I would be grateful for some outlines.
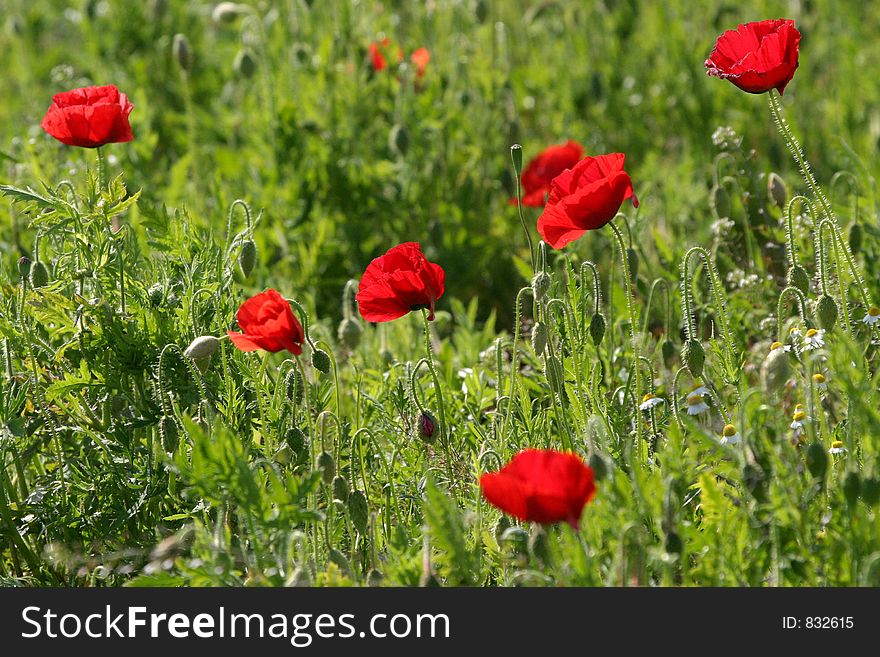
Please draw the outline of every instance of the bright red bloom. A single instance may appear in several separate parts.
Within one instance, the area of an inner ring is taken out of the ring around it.
[[[235,346],[246,352],[262,349],[271,352],[286,350],[295,355],[301,354],[304,335],[302,326],[293,314],[289,303],[275,290],[271,288],[252,297],[243,303],[236,314],[236,320],[243,333],[228,331],[228,335]]]
[[[132,140],[133,136],[128,118],[133,106],[125,94],[119,92],[115,85],[79,88],[67,92],[56,94],[41,124],[42,128],[49,134],[66,145],[93,148],[109,143],[127,142]]]
[[[371,43],[368,48],[371,64],[374,71],[378,72],[384,70],[388,65],[388,59],[393,55],[392,46],[390,39],[386,37],[380,41]],[[401,61],[403,57],[402,51],[398,48],[396,52],[396,57],[397,63]]]
[[[775,88],[782,94],[787,84],[791,81],[798,66],[800,32],[794,27],[794,21],[786,19],[776,19],[738,25],[737,29],[724,32],[718,39],[705,65],[708,75],[728,80],[741,89],[750,93],[763,93]]]
[[[416,77],[420,78],[424,76],[427,66],[430,61],[430,51],[426,48],[422,47],[414,51],[411,56],[411,61],[415,64],[416,70]]]
[[[412,311],[427,308],[429,312],[429,319],[433,321],[435,303],[444,293],[445,272],[439,265],[429,262],[424,256],[418,243],[409,241],[392,248],[384,255],[374,259],[368,266],[361,279],[356,297],[360,313],[366,321],[373,322],[392,321]]]
[[[551,450],[525,449],[514,456],[509,463],[497,472],[483,474],[479,481],[484,496],[488,502],[505,512],[522,520],[548,524],[565,521],[577,530],[584,506],[591,500],[595,493],[594,472],[575,454]]]
[[[583,156],[583,148],[577,141],[569,140],[564,144],[554,145],[547,148],[532,159],[523,171],[521,176],[522,192],[522,205],[533,207],[542,207],[545,202],[545,197],[550,188],[552,180],[567,169],[575,166]],[[511,198],[509,202],[513,205],[517,204],[517,198]]]
[[[633,191],[631,179],[624,169],[625,154],[619,153],[585,158],[553,179],[550,188],[550,195],[543,213],[538,220],[538,230],[545,242],[554,248],[559,249],[582,236],[586,231],[600,228],[614,218],[624,200],[631,199],[634,206],[638,208],[638,200]]]

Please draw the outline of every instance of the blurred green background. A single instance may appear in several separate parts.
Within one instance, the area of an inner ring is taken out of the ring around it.
[[[113,172],[124,171],[130,190],[143,189],[141,206],[183,207],[222,244],[229,203],[241,197],[265,212],[255,236],[262,265],[255,288],[273,285],[292,294],[310,293],[323,316],[336,316],[343,282],[360,274],[370,259],[401,240],[418,240],[447,271],[447,294],[461,298],[479,297],[481,314],[497,309],[503,324],[510,324],[511,302],[524,276],[509,252],[527,258],[516,209],[506,203],[513,189],[508,146],[520,141],[528,158],[547,145],[571,138],[581,141],[589,154],[623,151],[643,206],[633,226],[636,241],[646,249],[655,240],[696,243],[709,235],[715,128],[729,124],[756,153],[758,170],[778,170],[792,187],[798,178],[769,118],[766,100],[704,75],[703,63],[719,33],[741,22],[783,16],[794,18],[802,33],[800,69],[785,94],[788,115],[823,181],[840,169],[859,170],[846,145],[863,160],[869,175],[878,173],[874,155],[880,134],[880,90],[875,72],[880,64],[880,4],[854,1],[728,2],[663,1],[545,2],[475,0],[411,2],[294,0],[242,3],[253,9],[225,23],[211,18],[216,3],[151,0],[57,2],[50,0],[2,0],[0,43],[4,72],[0,85],[0,181],[25,186],[83,176],[92,153],[59,145],[38,128],[53,93],[82,85],[114,83],[132,99],[135,142],[108,147]],[[372,72],[367,55],[368,43],[386,36],[408,54],[424,45],[432,54],[425,76],[414,84],[411,71]],[[3,200],[0,239],[9,280],[15,280],[15,259],[33,248],[25,217]],[[192,69],[184,73],[173,53],[173,36],[180,33],[188,40]],[[593,259],[608,243],[590,236],[570,249]],[[136,211],[127,218],[136,228],[140,217]],[[539,213],[526,209],[531,226]]]

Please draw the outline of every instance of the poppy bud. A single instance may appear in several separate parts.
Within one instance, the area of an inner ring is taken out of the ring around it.
[[[876,477],[867,477],[861,481],[860,492],[863,500],[868,506],[875,507],[880,499],[880,480]]]
[[[677,532],[672,531],[667,534],[665,544],[665,549],[667,553],[673,554],[680,554],[683,548],[683,544],[682,540]]]
[[[288,400],[297,405],[302,402],[304,394],[304,388],[303,377],[299,369],[293,367],[287,374],[285,380],[285,387]]]
[[[474,8],[476,20],[480,23],[485,23],[489,15],[489,5],[488,0],[477,0]]]
[[[344,577],[351,579],[353,578],[353,573],[348,559],[344,553],[336,548],[331,548],[328,552],[328,565],[332,563],[338,567]]]
[[[805,294],[809,294],[810,277],[804,268],[799,265],[797,265],[788,271],[787,278],[787,284],[795,287]]]
[[[827,471],[828,463],[828,455],[823,444],[818,442],[813,442],[808,446],[805,454],[807,469],[815,479],[819,480],[824,482],[825,475]]]
[[[18,259],[17,265],[19,276],[23,279],[28,278],[31,268],[32,263],[31,259],[26,256],[23,256]]]
[[[599,313],[595,313],[591,319],[589,327],[589,334],[594,345],[598,347],[602,341],[606,330],[606,321],[603,315]]]
[[[39,288],[48,284],[49,280],[49,273],[45,264],[41,261],[37,261],[32,264],[30,271],[30,283],[33,288]]]
[[[369,514],[368,503],[365,494],[361,491],[356,489],[349,494],[348,501],[348,512],[352,523],[359,533],[363,535],[367,533]]]
[[[509,546],[514,553],[523,554],[527,553],[529,537],[525,530],[520,527],[515,526],[511,526],[502,533],[499,543],[503,546]]]
[[[341,344],[350,349],[354,349],[359,345],[363,330],[360,323],[353,318],[349,318],[343,319],[338,328],[337,336]]]
[[[531,340],[534,351],[538,355],[542,355],[547,346],[549,335],[546,324],[539,322],[533,326]]]
[[[377,587],[381,586],[384,577],[381,572],[374,568],[371,568],[368,572],[366,578],[367,586],[372,587]]]
[[[671,340],[666,338],[661,345],[661,354],[665,365],[669,367],[671,361],[676,352],[675,347]]]
[[[788,191],[785,183],[779,175],[772,171],[768,176],[767,183],[768,198],[780,209],[784,210],[788,200]]]
[[[284,438],[285,442],[298,457],[302,455],[307,448],[307,439],[303,431],[298,427],[291,427],[286,432]]]
[[[320,349],[315,349],[312,353],[312,364],[315,369],[324,374],[329,373],[331,365],[331,360],[327,352]]]
[[[639,258],[637,253],[634,248],[629,248],[626,250],[627,258],[627,262],[631,281],[637,281],[639,270]]]
[[[275,462],[285,466],[289,465],[295,455],[289,446],[283,444],[272,457]]]
[[[389,133],[388,143],[390,150],[401,156],[405,156],[407,154],[409,146],[409,133],[405,126],[396,123],[391,129]]]
[[[850,225],[848,236],[849,247],[853,254],[858,254],[861,250],[863,233],[861,225],[855,222]]]
[[[178,33],[173,37],[172,52],[178,64],[183,71],[188,72],[191,70],[192,60],[190,45],[185,35]]]
[[[546,357],[545,375],[552,391],[561,397],[564,395],[564,373],[562,364],[555,354],[551,354]]]
[[[496,542],[501,543],[501,538],[503,534],[511,525],[510,521],[506,515],[502,515],[496,523],[493,532]]]
[[[549,564],[550,560],[550,552],[549,541],[547,533],[540,524],[534,523],[531,529],[528,540],[528,549],[532,558],[544,564]]]
[[[515,171],[519,174],[522,170],[523,155],[522,153],[523,147],[519,144],[513,144],[510,148],[512,161]]]
[[[859,474],[856,470],[850,470],[843,479],[842,489],[847,503],[851,508],[857,503],[861,490],[861,483]]]
[[[333,496],[334,500],[338,500],[344,504],[348,501],[350,491],[347,479],[343,475],[338,475],[333,479],[332,484]]]
[[[172,417],[168,416],[164,416],[160,419],[159,426],[160,436],[163,448],[166,452],[171,453],[175,452],[179,443],[179,429],[176,420]]]
[[[208,358],[216,351],[220,343],[219,339],[213,336],[206,335],[198,337],[191,342],[184,352],[185,355],[191,359],[197,361]]]
[[[252,272],[257,262],[257,249],[253,240],[247,239],[249,240],[244,241],[238,257],[238,262],[242,275],[246,278],[248,278]]]
[[[324,451],[319,454],[317,461],[317,467],[321,472],[324,483],[330,485],[336,475],[336,471],[335,458],[328,452]]]
[[[543,271],[539,271],[534,276],[531,283],[535,300],[540,301],[545,298],[549,290],[551,283],[551,278],[549,274]]]
[[[425,442],[429,444],[433,442],[435,437],[436,424],[436,420],[432,414],[427,411],[423,411],[420,416],[419,421],[419,437]]]
[[[597,452],[593,452],[589,459],[589,465],[593,472],[594,478],[597,483],[607,478],[610,469],[606,458]]]
[[[395,359],[393,352],[389,348],[384,348],[380,350],[380,357],[383,363],[387,365],[391,365]]]
[[[702,375],[703,368],[705,360],[705,352],[703,347],[700,342],[694,339],[689,339],[685,341],[680,354],[681,360],[686,366],[693,377],[698,378]]]
[[[771,392],[782,389],[792,373],[788,354],[782,346],[770,350],[761,368],[761,376],[764,387],[766,391]]]
[[[153,308],[158,308],[162,303],[164,299],[164,286],[160,283],[156,283],[147,290],[150,304]]]
[[[167,0],[150,0],[147,5],[149,14],[155,22],[161,21],[167,10]]]
[[[817,301],[815,309],[815,314],[819,327],[828,331],[832,330],[836,323],[838,316],[838,308],[837,304],[833,298],[827,294],[823,294]]]
[[[245,78],[251,78],[257,70],[257,59],[249,49],[241,49],[236,55],[233,64],[233,68],[237,74]]]
[[[212,19],[217,23],[231,23],[247,11],[247,7],[241,5],[233,2],[220,2],[214,9],[212,13]]]
[[[729,194],[724,186],[716,185],[712,190],[710,194],[710,206],[717,219],[722,219],[729,218],[731,214],[731,203]]]

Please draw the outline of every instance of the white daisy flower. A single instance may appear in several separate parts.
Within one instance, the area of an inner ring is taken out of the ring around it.
[[[702,394],[691,393],[687,398],[687,414],[693,416],[703,413],[709,410],[709,406],[704,402]]]
[[[652,393],[645,394],[639,407],[641,411],[647,411],[664,402],[662,398],[657,397]]]
[[[836,440],[838,441],[833,441],[831,448],[829,449],[829,453],[833,455],[841,454],[847,452],[842,441]]]
[[[824,374],[820,373],[814,373],[811,378],[814,385],[821,391],[827,390],[827,380]]]
[[[769,348],[771,352],[777,349],[781,349],[786,352],[790,352],[792,350],[792,346],[788,344],[784,344],[778,341],[774,341]]]
[[[880,321],[880,308],[873,306],[869,308],[865,316],[863,317],[862,322],[870,326],[877,324],[878,321]]]
[[[697,395],[704,396],[710,393],[709,389],[704,385],[697,385],[688,395]]]
[[[734,426],[730,424],[726,424],[722,431],[722,436],[720,441],[722,444],[733,445],[738,443],[741,439],[740,435]]]
[[[808,329],[804,338],[804,348],[807,350],[812,350],[820,348],[825,345],[824,339],[825,329]]]
[[[805,431],[805,424],[809,419],[804,410],[802,405],[798,404],[795,408],[795,412],[793,416],[793,420],[789,427],[793,430],[792,440],[796,442],[800,440]]]

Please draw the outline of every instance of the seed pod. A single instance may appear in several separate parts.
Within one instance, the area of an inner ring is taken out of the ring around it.
[[[825,475],[827,471],[828,463],[828,455],[823,444],[818,442],[813,442],[807,447],[805,456],[807,468],[811,475],[816,479],[824,482]]]
[[[303,431],[298,427],[293,426],[287,430],[284,437],[285,442],[298,457],[302,456],[308,446],[308,441]]]
[[[851,508],[857,503],[861,490],[861,483],[859,474],[856,470],[850,470],[843,479],[842,489],[847,503]]]
[[[606,458],[597,452],[593,452],[589,459],[589,465],[593,472],[595,481],[600,482],[606,479],[608,476],[610,469]]]
[[[545,371],[545,375],[552,391],[561,397],[564,395],[564,373],[562,364],[555,354],[550,354],[546,356]]]
[[[427,411],[423,411],[420,415],[418,425],[420,438],[425,442],[429,444],[433,443],[435,438],[436,420],[432,414]]]
[[[317,461],[317,467],[321,472],[324,483],[328,485],[332,484],[336,473],[335,458],[328,452],[324,451],[319,454]]]
[[[345,504],[348,500],[350,491],[347,479],[343,475],[338,475],[333,479],[332,484],[333,498]]]
[[[37,261],[32,264],[30,272],[30,283],[33,288],[39,288],[48,284],[49,280],[49,273],[45,264],[41,261]]]
[[[315,349],[312,353],[312,364],[315,369],[324,374],[329,373],[331,365],[331,360],[327,352],[320,349]]]
[[[389,133],[388,142],[389,149],[393,152],[401,156],[405,156],[409,148],[409,133],[406,127],[400,124],[395,124],[391,129]]]
[[[26,256],[23,256],[18,259],[17,263],[18,273],[22,280],[23,280],[28,278],[31,270],[32,263],[31,259]]]
[[[236,55],[233,64],[233,68],[237,74],[245,78],[250,78],[255,74],[257,67],[257,60],[250,49],[245,48],[240,50]]]
[[[516,144],[511,145],[510,149],[512,161],[515,170],[518,174],[522,171],[523,153],[522,154],[523,148],[520,144],[516,143]]]
[[[873,507],[877,505],[880,500],[880,480],[876,477],[867,477],[861,481],[860,491],[862,499],[868,506]]]
[[[850,225],[848,236],[848,241],[850,249],[854,255],[862,252],[863,232],[861,225],[855,222]]]
[[[285,380],[285,388],[288,400],[297,405],[302,403],[304,395],[304,383],[302,374],[298,368],[295,367],[288,371]]]
[[[536,301],[540,301],[545,298],[549,290],[551,283],[551,278],[549,274],[543,271],[540,271],[536,273],[531,282],[531,286],[533,290],[534,297]]]
[[[350,349],[355,349],[359,344],[363,330],[360,322],[353,318],[349,318],[343,319],[338,328],[337,335],[341,344]]]
[[[768,176],[767,183],[768,198],[781,210],[785,209],[788,199],[788,191],[785,183],[779,175],[772,171]]]
[[[249,239],[243,242],[241,250],[239,254],[238,263],[242,274],[245,278],[249,278],[257,262],[257,249],[253,240]]]
[[[809,294],[810,278],[804,267],[797,265],[788,271],[787,278],[787,284],[795,287],[805,294]]]
[[[354,526],[360,534],[366,535],[367,531],[369,516],[369,512],[368,503],[365,494],[361,491],[356,489],[349,494],[348,501],[348,508],[349,516]]]
[[[827,331],[831,331],[835,325],[838,317],[838,308],[837,304],[833,298],[827,294],[823,294],[818,300],[815,307],[815,316],[819,327]]]
[[[628,267],[629,269],[631,281],[635,282],[637,280],[639,271],[639,258],[636,250],[632,248],[628,248],[626,251]]]
[[[603,315],[597,312],[592,316],[589,327],[589,334],[594,345],[598,347],[602,342],[606,329],[606,321]]]
[[[164,299],[164,286],[160,283],[154,283],[148,290],[148,294],[150,305],[154,308],[158,308],[162,303]]]
[[[539,355],[543,354],[547,346],[549,335],[546,324],[539,322],[534,325],[531,338],[532,346],[536,354]]]
[[[169,416],[164,416],[160,419],[159,426],[160,436],[163,448],[167,453],[174,453],[178,447],[179,441],[179,428],[175,419]]]
[[[773,392],[781,390],[791,375],[791,369],[789,355],[781,346],[771,350],[764,361],[761,368],[761,377],[766,392]]]
[[[176,61],[183,71],[187,72],[191,71],[192,61],[191,49],[188,40],[185,35],[178,33],[173,37],[172,51]]]
[[[725,187],[719,185],[712,188],[710,195],[710,206],[717,219],[724,219],[731,217],[731,202],[729,194]]]
[[[705,352],[701,343],[694,339],[687,339],[684,344],[681,351],[681,360],[688,369],[693,377],[698,378],[702,376],[705,359]]]
[[[670,339],[666,338],[661,345],[661,354],[665,365],[669,367],[672,359],[676,354],[675,346]]]
[[[191,342],[184,352],[186,356],[193,360],[198,361],[205,359],[210,358],[217,349],[220,343],[219,339],[213,336],[207,335],[198,337]]]
[[[212,13],[212,19],[217,23],[231,23],[247,11],[247,7],[241,5],[233,2],[220,2],[214,9]]]

